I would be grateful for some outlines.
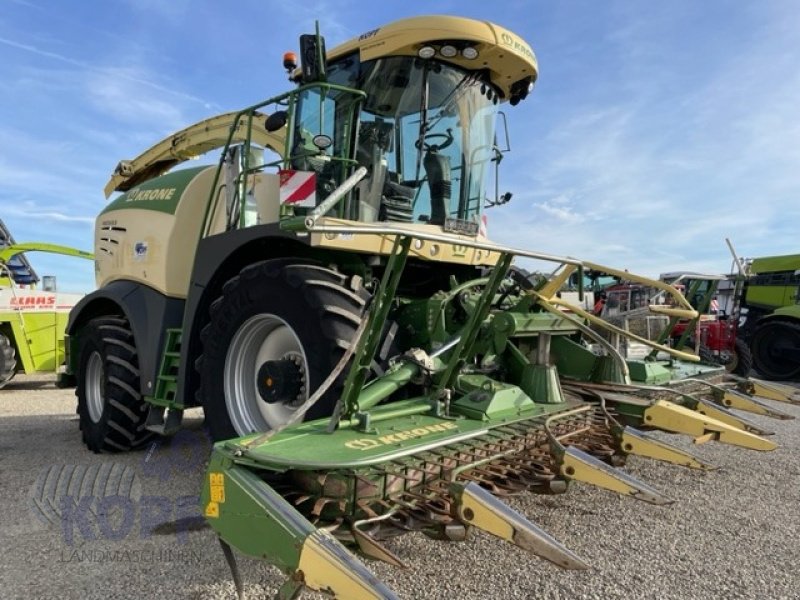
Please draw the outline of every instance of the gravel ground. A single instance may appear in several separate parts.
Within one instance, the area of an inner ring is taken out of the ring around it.
[[[697,454],[721,468],[706,474],[632,457],[625,470],[663,491],[678,502],[668,507],[657,507],[578,484],[563,496],[522,495],[509,502],[591,564],[587,572],[567,572],[479,532],[462,544],[438,542],[413,533],[393,541],[391,547],[410,567],[406,570],[370,562],[372,571],[406,599],[463,598],[667,599],[714,598],[800,599],[800,453],[800,422],[751,418],[774,432],[780,449],[764,454],[712,443],[693,448]],[[201,430],[202,413],[189,414],[187,429],[171,443],[159,442],[141,452],[114,456],[91,454],[81,445],[72,390],[56,390],[51,377],[25,376],[14,379],[0,394],[0,543],[2,549],[1,598],[62,598],[109,599],[161,597],[201,599],[234,598],[230,576],[213,534],[198,519],[193,497],[199,489],[209,445]],[[108,518],[73,507],[72,517],[47,522],[48,507],[35,504],[37,486],[52,466],[115,466],[111,473],[135,475],[128,488],[131,502],[117,507]],[[283,581],[280,572],[259,562],[239,558],[249,597],[271,597]],[[673,444],[692,448],[691,440],[664,435]],[[800,417],[800,407],[780,405],[788,413]]]

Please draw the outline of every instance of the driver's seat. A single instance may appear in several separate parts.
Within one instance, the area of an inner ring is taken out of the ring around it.
[[[451,196],[452,183],[450,161],[449,157],[438,152],[438,147],[433,146],[428,149],[423,160],[423,164],[430,189],[431,207],[431,216],[429,222],[435,225],[444,225],[447,216],[448,206]]]

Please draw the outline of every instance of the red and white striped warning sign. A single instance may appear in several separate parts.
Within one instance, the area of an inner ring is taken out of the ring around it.
[[[485,237],[488,237],[488,218],[486,214],[481,215],[479,230],[479,234]]]
[[[280,203],[303,207],[315,207],[316,203],[316,186],[315,173],[311,172],[292,170],[278,170],[280,181]]]

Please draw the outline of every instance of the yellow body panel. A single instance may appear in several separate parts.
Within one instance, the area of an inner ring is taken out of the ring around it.
[[[774,409],[765,403],[740,392],[733,390],[725,390],[722,400],[722,404],[727,407],[765,416],[770,416],[785,419],[792,419],[792,416]]]
[[[64,337],[70,309],[82,298],[83,294],[66,294],[11,286],[0,289],[0,324],[8,324],[22,369],[25,373],[44,372],[56,372],[64,360]]]
[[[628,454],[650,458],[661,461],[701,470],[710,470],[716,468],[701,461],[690,453],[655,439],[646,437],[641,434],[635,435],[627,429],[623,431],[620,442],[623,450]]]
[[[766,382],[754,379],[750,379],[753,395],[772,400],[783,402],[795,402],[800,400],[800,392],[796,388],[772,382]]]
[[[232,124],[237,113],[226,113],[201,121],[175,133],[159,142],[133,159],[120,161],[104,189],[105,196],[109,197],[113,191],[126,191],[138,184],[163,174],[178,164],[225,145],[229,137]],[[266,115],[258,113],[253,120],[251,135],[252,143],[272,150],[281,155],[285,152],[285,131],[270,133],[265,130]],[[232,142],[242,141],[248,136],[247,119],[241,119],[233,133]]]
[[[158,290],[171,297],[186,298],[205,208],[214,176],[216,167],[208,167],[193,179],[186,188],[174,214],[140,208],[126,208],[104,212],[97,221],[95,233],[96,279],[98,287],[102,287],[112,280],[121,279],[136,281]]]
[[[301,575],[304,585],[313,590],[330,592],[337,598],[350,598],[362,600],[384,600],[396,597],[384,586],[330,534],[323,530],[316,530],[305,539],[301,551],[297,570]]]
[[[644,411],[644,420],[647,425],[673,432],[687,434],[699,439],[708,434],[712,434],[712,439],[716,439],[722,442],[756,450],[766,451],[773,450],[777,447],[775,443],[714,418],[664,400],[659,400]]]
[[[446,235],[453,239],[452,243],[437,242],[418,239],[414,241],[408,256],[424,260],[461,264],[493,266],[498,260],[500,253],[482,249],[471,248],[459,243],[460,240],[474,242],[490,243],[488,239],[480,235],[474,236],[462,236],[455,234],[443,234],[441,227],[435,225],[392,223],[392,227],[398,229],[407,229],[411,232],[428,233]],[[389,255],[395,242],[396,235],[378,234],[353,234],[317,233],[311,235],[311,245],[321,247],[363,253]],[[320,225],[347,225],[353,223],[344,220],[331,218],[321,218],[316,222]],[[373,223],[376,229],[386,225],[384,223]],[[367,228],[373,224],[367,223],[358,223],[358,225]]]
[[[538,65],[533,51],[520,37],[506,29],[490,22],[451,16],[421,16],[396,21],[390,24],[368,32],[335,48],[327,53],[330,60],[358,51],[362,62],[392,55],[416,56],[420,47],[428,44],[435,45],[435,41],[457,41],[470,42],[478,51],[478,58],[469,60],[458,54],[446,61],[466,69],[484,68],[489,70],[491,79],[501,90],[507,99],[510,94],[510,85],[528,76],[534,82],[538,76]]]

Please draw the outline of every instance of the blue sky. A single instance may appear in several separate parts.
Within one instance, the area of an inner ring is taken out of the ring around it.
[[[0,215],[19,241],[43,240],[91,249],[94,216],[105,204],[102,189],[118,160],[132,157],[170,133],[209,116],[246,106],[288,89],[280,59],[319,18],[329,47],[397,18],[421,14],[455,14],[494,21],[518,33],[532,45],[540,63],[540,77],[532,96],[508,112],[512,151],[503,162],[501,188],[515,193],[510,205],[488,211],[490,237],[507,244],[588,259],[652,275],[668,270],[691,269],[723,273],[731,266],[725,236],[746,256],[797,252],[797,225],[800,221],[800,42],[800,3],[788,1],[534,1],[369,3],[346,0],[313,0],[297,3],[241,0],[235,4],[195,0],[115,0],[75,2],[36,0],[0,0]],[[57,272],[62,289],[87,290],[94,286],[91,264],[34,254],[29,257],[40,274]]]

